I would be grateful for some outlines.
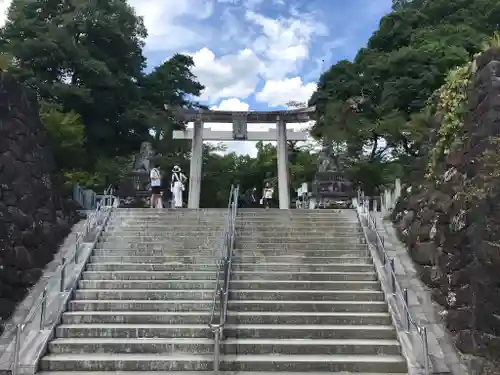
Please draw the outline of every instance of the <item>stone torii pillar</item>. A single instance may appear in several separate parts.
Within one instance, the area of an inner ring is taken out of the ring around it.
[[[201,114],[197,114],[194,120],[193,127],[192,148],[191,152],[189,184],[188,201],[188,208],[196,209],[199,208],[201,189],[202,166],[203,154],[203,120]]]
[[[277,157],[278,179],[279,205],[279,209],[289,209],[290,204],[289,187],[289,178],[288,155],[287,139],[286,122],[281,115],[277,115]]]

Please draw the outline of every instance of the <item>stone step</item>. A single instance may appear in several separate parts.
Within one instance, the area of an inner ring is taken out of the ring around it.
[[[315,234],[311,236],[296,236],[292,237],[284,235],[266,236],[257,236],[240,237],[236,238],[236,244],[263,243],[286,243],[303,244],[318,243],[322,244],[326,242],[329,243],[336,243],[349,242],[359,243],[361,237],[357,234],[338,235],[334,236],[330,235],[329,237],[318,236]]]
[[[95,337],[110,338],[161,338],[184,337],[213,338],[213,333],[208,324],[62,324],[56,327],[56,338],[91,338]]]
[[[399,373],[407,373],[407,364],[401,356],[377,355],[289,355],[277,356],[269,353],[268,355],[225,355],[221,357],[221,370],[226,371],[280,371],[290,370],[294,372],[304,372],[309,373],[313,371],[340,372],[370,372],[378,374]],[[154,371],[211,371],[213,367],[213,355],[209,354],[204,355],[174,354],[165,354],[160,357],[156,354],[99,354],[53,354],[43,357],[40,363],[41,371]]]
[[[146,271],[84,271],[82,274],[82,280],[210,280],[216,278],[216,273],[213,271],[171,271],[167,272],[151,271],[150,272]]]
[[[104,243],[103,246],[96,248],[93,252],[93,256],[161,256],[170,256],[178,258],[179,260],[185,257],[200,257],[209,258],[213,261],[219,258],[219,256],[216,257],[217,253],[220,253],[220,247],[192,249],[178,248],[170,248],[166,247],[162,249],[131,249],[111,247]],[[364,253],[366,256],[367,252],[365,249]]]
[[[374,312],[388,312],[387,304],[383,301],[321,301],[273,300],[269,301],[263,300],[229,300],[228,304],[230,311],[244,311],[261,312],[261,311],[272,312],[332,312],[330,311],[339,312],[357,313]]]
[[[272,232],[278,230],[284,233],[296,233],[300,234],[332,232],[335,233],[343,231],[348,232],[361,232],[361,226],[357,225],[340,223],[333,226],[329,222],[328,225],[300,226],[294,225],[291,223],[276,224],[272,223],[259,224],[255,223],[244,226],[236,226],[236,232],[244,234],[256,232]],[[177,232],[182,233],[194,231],[197,232],[225,231],[227,225],[216,225],[206,224],[200,225],[196,224],[164,225],[143,225],[145,224],[131,225],[125,224],[118,222],[108,223],[106,232],[117,233],[122,233],[130,235],[136,234],[151,233],[151,234],[162,233],[166,231],[173,233]]]
[[[344,245],[334,249],[293,249],[268,247],[262,248],[250,248],[241,249],[237,248],[233,250],[234,257],[245,256],[262,256],[266,257],[275,256],[279,257],[288,256],[320,257],[365,257],[370,255],[366,245]]]
[[[229,311],[227,324],[294,324],[363,325],[388,325],[392,323],[389,313],[379,312],[375,313],[321,312],[302,312]],[[164,311],[160,312],[154,311],[70,311],[64,313],[62,317],[63,324],[150,324],[156,323],[169,324],[208,324],[211,317],[211,311]]]
[[[161,312],[149,311],[146,312],[142,311],[71,311],[63,313],[62,318],[62,323],[67,325],[82,324],[160,324],[208,324],[211,318],[211,311],[165,311]],[[213,341],[212,348],[213,350]]]
[[[347,219],[339,217],[297,217],[267,217],[261,216],[259,217],[237,217],[235,222],[238,226],[242,225],[267,223],[276,224],[287,224],[291,223],[298,224],[300,223],[302,226],[306,226],[317,223],[325,226],[329,224],[332,226],[336,226],[338,224],[348,224],[354,226],[359,225],[359,221],[357,219],[355,220]]]
[[[119,249],[124,250],[128,249],[133,250],[161,250],[163,251],[168,250],[174,252],[179,252],[188,249],[196,249],[200,252],[206,251],[208,253],[222,247],[223,240],[222,237],[215,241],[210,241],[196,238],[184,241],[164,241],[146,242],[138,241],[140,242],[122,240],[114,238],[101,243],[100,242],[99,248]]]
[[[172,311],[211,311],[213,304],[213,299],[208,300],[192,300],[194,301],[184,300],[158,301],[136,300],[73,300],[68,303],[68,311],[122,311],[126,312],[131,311],[145,311],[149,312],[153,311],[157,312]]]
[[[210,264],[201,264],[197,263],[193,264],[185,264],[179,263],[161,264],[157,263],[153,264],[149,263],[90,263],[86,266],[88,271],[193,271],[216,272],[218,268],[215,263],[215,257],[214,259],[214,263]]]
[[[261,338],[251,339],[227,339],[222,342],[222,349],[224,354],[252,354],[256,353],[263,354],[286,355],[298,355],[302,354],[315,355],[396,355],[401,354],[401,349],[397,340],[345,339],[316,339],[312,340],[304,339],[265,339]]]
[[[265,222],[261,223],[253,222],[237,222],[236,229],[237,232],[271,231],[276,230],[282,231],[286,233],[289,231],[296,232],[333,232],[345,231],[352,232],[359,232],[361,229],[359,223],[351,223],[339,222],[334,224],[333,226],[331,222],[314,223],[314,225],[305,225],[302,223],[296,223],[292,221],[286,222]],[[191,230],[198,231],[223,231],[227,227],[227,223],[220,224],[206,223],[173,223],[151,222],[142,222],[138,221],[133,223],[127,222],[109,222],[107,226],[107,231],[111,232],[154,233],[163,233],[164,231],[175,232],[187,232]]]
[[[141,233],[118,231],[107,231],[103,233],[103,238],[109,239],[110,238],[118,238],[126,240],[136,239],[140,239],[146,242],[161,240],[166,239],[172,240],[173,239],[183,239],[192,237],[213,239],[211,238],[215,237],[219,237],[224,235],[225,230],[209,230],[203,231],[199,230],[173,231],[169,228],[167,228],[161,232],[149,233],[145,231]]]
[[[154,224],[150,225],[144,225],[144,223],[136,224],[132,224],[125,221],[120,220],[116,221],[110,220],[107,226],[107,230],[109,231],[138,232],[142,233],[145,231],[157,231],[161,232],[164,230],[168,230],[173,232],[179,230],[179,231],[200,230],[224,230],[227,226],[227,222],[221,223],[214,223],[210,222],[198,224],[196,223],[171,223],[168,225],[159,226]]]
[[[257,352],[263,354],[291,354],[295,355],[304,354],[327,355],[339,354],[350,355],[397,355],[401,353],[401,349],[397,340],[318,339],[314,340],[292,339],[227,339],[222,341],[221,352],[225,354],[249,354]],[[54,354],[89,353],[155,353],[159,354],[172,353],[190,353],[209,354],[213,352],[214,348],[213,340],[196,338],[154,338],[126,339],[106,338],[72,339],[57,339],[49,344],[49,352]]]
[[[241,324],[235,325],[227,324],[224,329],[224,333],[227,337],[248,338],[246,339],[257,338],[266,338],[271,339],[275,338],[286,339],[382,339],[395,340],[397,337],[395,329],[392,325],[331,325],[321,324],[317,325],[309,324],[279,324],[275,325],[271,324]]]
[[[407,374],[407,365],[405,360],[401,356],[381,355],[285,355],[263,354],[265,355],[254,354],[242,355],[238,354],[236,355],[224,355],[222,359],[221,368],[224,370],[240,371],[272,371],[276,372],[289,371],[305,373],[309,373],[313,371],[341,372],[348,373],[371,372],[382,374],[386,374],[390,372]]]
[[[211,354],[214,350],[214,340],[203,338],[103,338],[59,338],[50,342],[48,349],[49,353],[58,354],[68,354],[77,353],[81,354],[88,353],[111,353],[115,354],[124,353],[155,353],[159,354],[178,353],[188,353]]]
[[[208,300],[214,297],[214,288],[209,289],[185,289],[157,290],[128,290],[124,289],[120,290],[114,290],[84,289],[73,291],[74,298],[78,300],[149,300],[153,301],[162,300]]]
[[[345,240],[341,241],[326,242],[318,241],[301,243],[297,242],[292,242],[288,243],[284,242],[280,243],[273,242],[269,242],[239,241],[236,242],[236,247],[241,250],[256,249],[258,250],[263,249],[286,249],[291,251],[318,250],[342,250],[347,248],[350,249],[363,249],[367,252],[367,245],[363,244],[356,240]]]
[[[314,242],[323,241],[328,241],[353,240],[361,238],[360,234],[356,232],[343,232],[336,233],[331,231],[324,233],[313,232],[307,233],[282,233],[278,230],[273,232],[260,232],[256,231],[244,234],[236,234],[237,240],[245,242],[260,242],[264,240],[267,242],[284,242],[293,240],[302,243],[310,240]],[[174,232],[167,230],[163,231],[165,232],[152,234],[144,233],[139,234],[119,232],[107,232],[103,233],[103,239],[109,240],[114,238],[127,241],[138,240],[142,242],[151,242],[167,240],[170,241],[178,240],[182,241],[195,238],[213,241],[224,235],[224,231],[196,231]]]
[[[281,243],[285,242],[304,243],[314,243],[346,241],[359,241],[362,237],[357,233],[346,233],[336,234],[328,233],[323,235],[315,233],[300,235],[290,235],[274,232],[273,236],[256,232],[256,233],[244,237],[240,236],[236,238],[238,243],[259,243],[264,241],[268,243]],[[160,235],[135,235],[117,236],[113,233],[105,234],[103,238],[107,241],[113,240],[130,242],[132,241],[136,242],[139,241],[143,243],[162,242],[190,242],[194,240],[200,241],[208,241],[212,242],[221,240],[223,232],[217,233],[207,232],[207,234],[195,232],[179,234],[167,231]]]
[[[166,223],[170,224],[169,226],[182,228],[183,227],[194,226],[203,227],[203,226],[224,228],[228,222],[227,218],[200,219],[196,218],[192,218],[154,217],[138,216],[132,217],[120,217],[112,218],[108,221],[109,225],[113,227],[135,225],[139,223],[147,224]]]
[[[239,263],[259,263],[282,264],[315,264],[319,263],[326,264],[373,264],[373,260],[367,256],[334,256],[330,257],[324,256],[316,256],[318,257],[303,255],[292,255],[274,256],[244,255],[240,256],[239,252],[237,255],[233,255],[232,260],[234,264]]]
[[[352,235],[362,235],[361,228],[358,228],[350,226],[341,227],[333,226],[335,227],[330,226],[322,228],[316,226],[312,229],[308,227],[303,228],[299,227],[292,227],[288,228],[284,227],[277,227],[267,226],[259,227],[247,226],[249,227],[237,228],[235,232],[238,236],[247,237],[251,237],[256,235],[265,236],[272,236],[279,232],[280,236],[293,236],[298,237],[308,236],[329,237],[345,235],[347,234]]]
[[[288,301],[256,301],[235,300],[227,302],[232,311],[264,311],[271,312],[275,311],[296,312],[329,312],[333,311],[338,312],[360,313],[371,312],[387,312],[387,303],[380,301]],[[73,300],[69,302],[69,311],[177,311],[211,311],[213,303],[212,299],[208,300],[181,300],[159,301],[137,300]]]
[[[141,375],[201,375],[206,374],[206,371],[141,371]],[[75,375],[74,372],[68,371],[42,371],[37,373],[37,375]],[[237,375],[275,375],[275,372],[268,372],[238,371]],[[77,375],[109,375],[109,373],[105,371],[94,371],[90,372],[86,371],[79,371]],[[307,372],[308,375],[346,375],[346,372]],[[366,372],[356,372],[356,375],[380,375],[380,373]],[[219,375],[235,375],[234,371],[225,372],[227,371],[219,371]],[[284,371],[280,371],[280,375],[297,375],[297,373]],[[390,373],[384,372],[385,375],[401,375],[401,373]],[[120,375],[127,375],[125,371]],[[136,375],[134,372],[129,375]]]
[[[379,281],[322,281],[256,280],[245,280],[247,281],[230,280],[230,287],[234,289],[250,289],[254,290],[267,289],[271,289],[275,290],[280,289],[325,290],[373,290],[380,291],[381,287]],[[155,281],[147,280],[135,280],[131,281],[125,280],[80,280],[79,285],[79,289],[107,289],[114,290],[125,289],[129,290],[140,289],[147,289],[151,290],[162,289],[214,289],[216,280],[159,280]]]
[[[109,255],[100,255],[98,256],[94,255],[90,257],[90,263],[118,263],[141,264],[177,264],[181,265],[210,264],[214,265],[217,260],[214,256],[210,257],[204,256],[163,256],[165,255],[157,256],[151,256],[143,255],[145,256]]]
[[[236,300],[263,300],[267,301],[271,300],[326,301],[336,300],[345,301],[384,301],[384,294],[380,291],[350,291],[310,290],[251,290],[229,290],[230,298]],[[74,298],[78,300],[168,300],[207,300],[213,297],[214,293],[214,289],[205,289],[183,290],[179,289],[165,290],[133,290],[81,289],[74,292]]]
[[[282,289],[299,290],[327,290],[331,291],[342,290],[363,290],[380,291],[381,287],[379,281],[348,281],[344,280],[330,281],[304,280],[277,280],[261,279],[236,280],[232,279],[229,286],[233,289],[249,289],[256,290],[267,289],[278,290]]]
[[[338,281],[342,280],[353,281],[376,281],[376,275],[374,271],[360,272],[315,272],[311,271],[307,272],[297,272],[275,271],[271,272],[261,271],[243,271],[233,270],[232,275],[232,280],[251,280],[255,279],[270,280],[303,280],[326,281]]]
[[[319,257],[295,256],[292,255],[288,256],[272,256],[268,257],[262,256],[232,256],[233,264],[238,263],[257,263],[280,264],[305,264],[309,265],[318,263],[329,264],[372,264],[372,259],[367,257]],[[145,264],[166,263],[189,264],[208,264],[216,262],[216,257],[186,256],[145,256],[109,255],[93,255],[90,259],[90,263],[130,263],[135,264],[140,263]]]
[[[346,263],[336,264],[332,263],[318,264],[310,264],[262,263],[233,263],[232,271],[265,272],[284,271],[295,272],[369,272],[374,270],[373,265],[367,264],[354,264]],[[88,271],[185,271],[197,271],[195,270],[216,272],[219,268],[214,264],[197,264],[167,263],[163,264],[159,263],[123,263],[117,262],[115,263],[90,263],[86,266]]]
[[[382,291],[360,291],[350,290],[346,291],[334,290],[295,290],[291,289],[277,290],[276,289],[270,290],[244,290],[240,289],[238,290],[229,290],[230,298],[237,300],[246,300],[250,301],[255,300],[282,300],[313,301],[331,301],[335,300],[342,301],[383,301],[386,299]]]
[[[222,220],[216,219],[199,220],[194,218],[180,218],[178,219],[166,217],[155,218],[147,217],[132,217],[134,218],[115,219],[110,221],[110,224],[113,228],[118,227],[135,227],[141,226],[149,228],[149,227],[162,226],[166,228],[173,227],[201,226],[218,227],[225,227],[227,224],[227,219]]]
[[[233,262],[232,269],[234,271],[272,272],[277,271],[302,272],[307,272],[311,271],[316,272],[369,272],[374,270],[374,266],[370,264],[356,263],[310,263],[306,264],[302,263],[271,263],[267,262],[259,263],[247,263]]]

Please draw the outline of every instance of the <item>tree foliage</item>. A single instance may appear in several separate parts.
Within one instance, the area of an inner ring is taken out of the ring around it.
[[[345,142],[354,170],[363,170],[359,183],[369,190],[386,179],[376,174],[385,174],[389,171],[381,166],[398,161],[404,166],[410,160],[423,154],[432,126],[432,112],[428,106],[430,100],[444,83],[449,71],[470,61],[474,55],[482,49],[485,40],[497,30],[500,20],[500,2],[492,0],[458,0],[453,2],[442,0],[393,0],[393,11],[382,18],[379,26],[368,42],[366,48],[361,49],[353,61],[339,61],[320,77],[317,90],[311,98],[310,103],[317,105],[316,124],[311,133],[317,138]],[[489,43],[495,43],[494,37]]]

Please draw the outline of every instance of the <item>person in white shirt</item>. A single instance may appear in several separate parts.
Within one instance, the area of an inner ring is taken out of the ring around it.
[[[171,184],[171,190],[173,197],[174,208],[182,208],[183,204],[182,193],[185,189],[184,184],[187,180],[187,178],[182,172],[181,168],[177,165],[172,169]]]
[[[159,209],[163,208],[163,205],[161,191],[161,175],[160,168],[157,163],[154,168],[150,172],[151,197],[150,207]]]
[[[262,199],[264,207],[267,209],[271,207],[272,198],[273,196],[274,190],[270,184],[268,183],[270,182],[266,182],[265,185],[263,192],[263,199]]]

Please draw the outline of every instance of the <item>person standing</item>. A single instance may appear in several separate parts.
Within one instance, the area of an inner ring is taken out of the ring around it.
[[[151,197],[150,207],[159,209],[163,208],[162,198],[161,191],[161,175],[160,168],[159,164],[155,164],[155,167],[151,169],[150,174]]]
[[[270,208],[271,206],[274,190],[272,187],[269,183],[270,182],[266,182],[265,185],[263,192],[263,204],[266,209]]]
[[[257,207],[257,190],[255,186],[250,192],[249,197],[249,206],[250,208],[254,208]]]
[[[174,208],[182,208],[183,202],[182,193],[185,189],[184,183],[187,181],[187,177],[183,174],[181,168],[177,165],[172,169],[171,184],[171,191],[173,195]]]

